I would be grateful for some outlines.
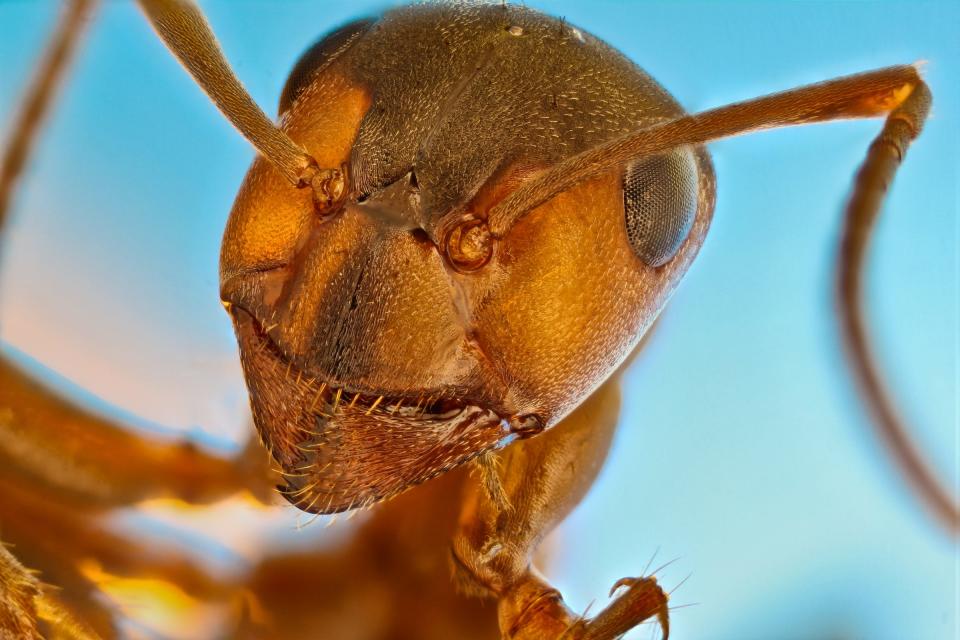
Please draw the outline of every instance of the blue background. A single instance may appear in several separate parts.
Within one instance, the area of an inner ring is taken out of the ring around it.
[[[599,607],[616,578],[638,573],[658,547],[661,561],[681,557],[660,575],[668,588],[692,573],[671,604],[699,603],[672,614],[675,638],[957,638],[957,549],[913,498],[870,429],[845,373],[833,324],[831,269],[841,208],[855,169],[880,122],[852,121],[769,132],[712,144],[719,189],[714,225],[702,253],[671,303],[651,344],[626,377],[622,423],[609,462],[587,500],[548,542],[548,572],[575,608]],[[229,324],[217,301],[217,262],[220,233],[252,152],[172,59],[131,4],[111,1],[101,8],[29,171],[2,249],[0,324],[4,350],[44,374],[66,392],[146,430],[190,436],[214,448],[236,449],[250,432],[245,395]],[[869,274],[870,314],[881,357],[925,455],[956,488],[958,395],[958,148],[960,144],[960,2],[639,3],[537,2],[527,4],[566,18],[625,52],[693,111],[843,74],[922,59],[935,99],[932,117],[897,178],[874,247]],[[272,113],[287,70],[315,37],[342,22],[385,6],[383,2],[338,3],[213,1],[201,3],[237,72],[256,100]],[[56,2],[0,2],[0,122],[7,123],[57,10]]]

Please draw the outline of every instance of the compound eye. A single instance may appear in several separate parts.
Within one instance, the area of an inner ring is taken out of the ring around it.
[[[697,211],[698,187],[697,166],[691,152],[684,149],[642,159],[628,166],[624,178],[624,206],[627,237],[635,253],[643,262],[652,267],[662,266],[672,259],[688,235]]]
[[[319,72],[328,66],[358,40],[377,21],[374,19],[360,19],[347,24],[326,35],[314,44],[302,54],[292,70],[282,91],[279,106],[279,113],[284,113],[291,105],[315,76]]]

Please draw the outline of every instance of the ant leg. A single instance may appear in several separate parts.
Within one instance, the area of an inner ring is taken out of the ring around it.
[[[595,479],[607,455],[619,415],[620,397],[618,372],[561,423],[541,435],[515,443],[496,455],[484,475],[494,474],[502,489],[493,492],[489,476],[470,485],[452,548],[455,576],[466,591],[498,598],[498,615],[502,636],[516,640],[560,638],[611,639],[653,615],[659,617],[666,630],[667,618],[664,595],[653,579],[625,579],[621,584],[629,588],[605,610],[591,620],[582,619],[565,605],[561,596],[532,566],[532,555],[543,538],[580,502]]]
[[[212,500],[246,488],[264,502],[273,494],[267,459],[259,447],[251,448],[233,460],[210,456],[189,443],[165,443],[142,439],[121,425],[93,415],[64,400],[0,357],[0,465],[5,471],[34,486],[43,486],[74,496],[77,500],[102,506],[114,506],[154,496],[173,496],[191,502]],[[6,219],[14,193],[73,54],[96,5],[96,0],[71,0],[66,4],[55,33],[51,36],[11,130],[13,134],[0,153],[0,232]]]
[[[659,585],[653,576],[636,578],[623,578],[616,583],[611,590],[611,595],[623,586],[627,588],[622,594],[589,622],[583,623],[584,631],[581,636],[573,636],[579,640],[610,640],[618,638],[644,620],[655,617],[660,625],[663,640],[667,640],[669,636],[668,596]]]
[[[17,478],[22,485],[51,491],[90,506],[103,507],[118,506],[153,497],[174,497],[190,503],[206,503],[246,489],[264,502],[273,495],[271,477],[267,457],[257,443],[233,459],[215,456],[188,442],[165,442],[144,437],[117,423],[89,412],[61,397],[0,357],[0,459],[5,475]]]
[[[600,613],[589,619],[574,614],[563,602],[561,595],[534,572],[530,572],[515,588],[500,598],[499,614],[502,636],[510,640],[615,640],[647,619],[656,618],[661,628],[664,640],[669,637],[668,596],[652,576],[637,578],[624,578],[618,581],[611,590],[611,596],[622,587],[627,588]]]
[[[578,619],[564,604],[560,595],[531,567],[532,555],[543,538],[578,504],[592,484],[607,455],[619,414],[620,400],[619,381],[611,378],[560,424],[538,436],[517,442],[496,455],[493,469],[506,500],[489,491],[490,479],[470,484],[460,519],[459,530],[453,541],[452,555],[459,584],[475,594],[491,594],[499,599],[498,611],[501,631],[505,637],[559,637]]]
[[[45,578],[76,573],[85,559],[96,561],[97,569],[118,576],[151,578],[177,585],[186,593],[199,599],[217,599],[228,590],[222,577],[210,574],[187,554],[182,552],[174,545],[161,545],[137,538],[114,528],[102,511],[78,504],[68,497],[17,484],[0,475],[0,516],[5,540],[15,545],[19,558],[31,567],[44,571]],[[65,581],[59,579],[54,582],[60,586]]]

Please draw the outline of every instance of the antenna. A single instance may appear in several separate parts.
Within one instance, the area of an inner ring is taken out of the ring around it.
[[[253,100],[230,68],[210,27],[200,10],[192,0],[139,0],[143,10],[162,40],[226,117],[257,150],[281,172],[288,181],[299,188],[313,185],[315,176],[321,172],[314,159],[271,121]]]

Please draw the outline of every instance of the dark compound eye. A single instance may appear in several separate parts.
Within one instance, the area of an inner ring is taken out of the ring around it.
[[[624,204],[626,228],[628,239],[636,255],[651,267],[660,267],[673,258],[690,231],[697,209],[698,187],[697,166],[691,153],[687,150],[678,150],[669,153],[642,159],[628,166],[624,178]]]
[[[285,112],[314,77],[316,73],[327,66],[345,51],[377,21],[374,19],[364,19],[354,21],[326,35],[303,53],[293,68],[282,91],[279,106],[279,114]]]

